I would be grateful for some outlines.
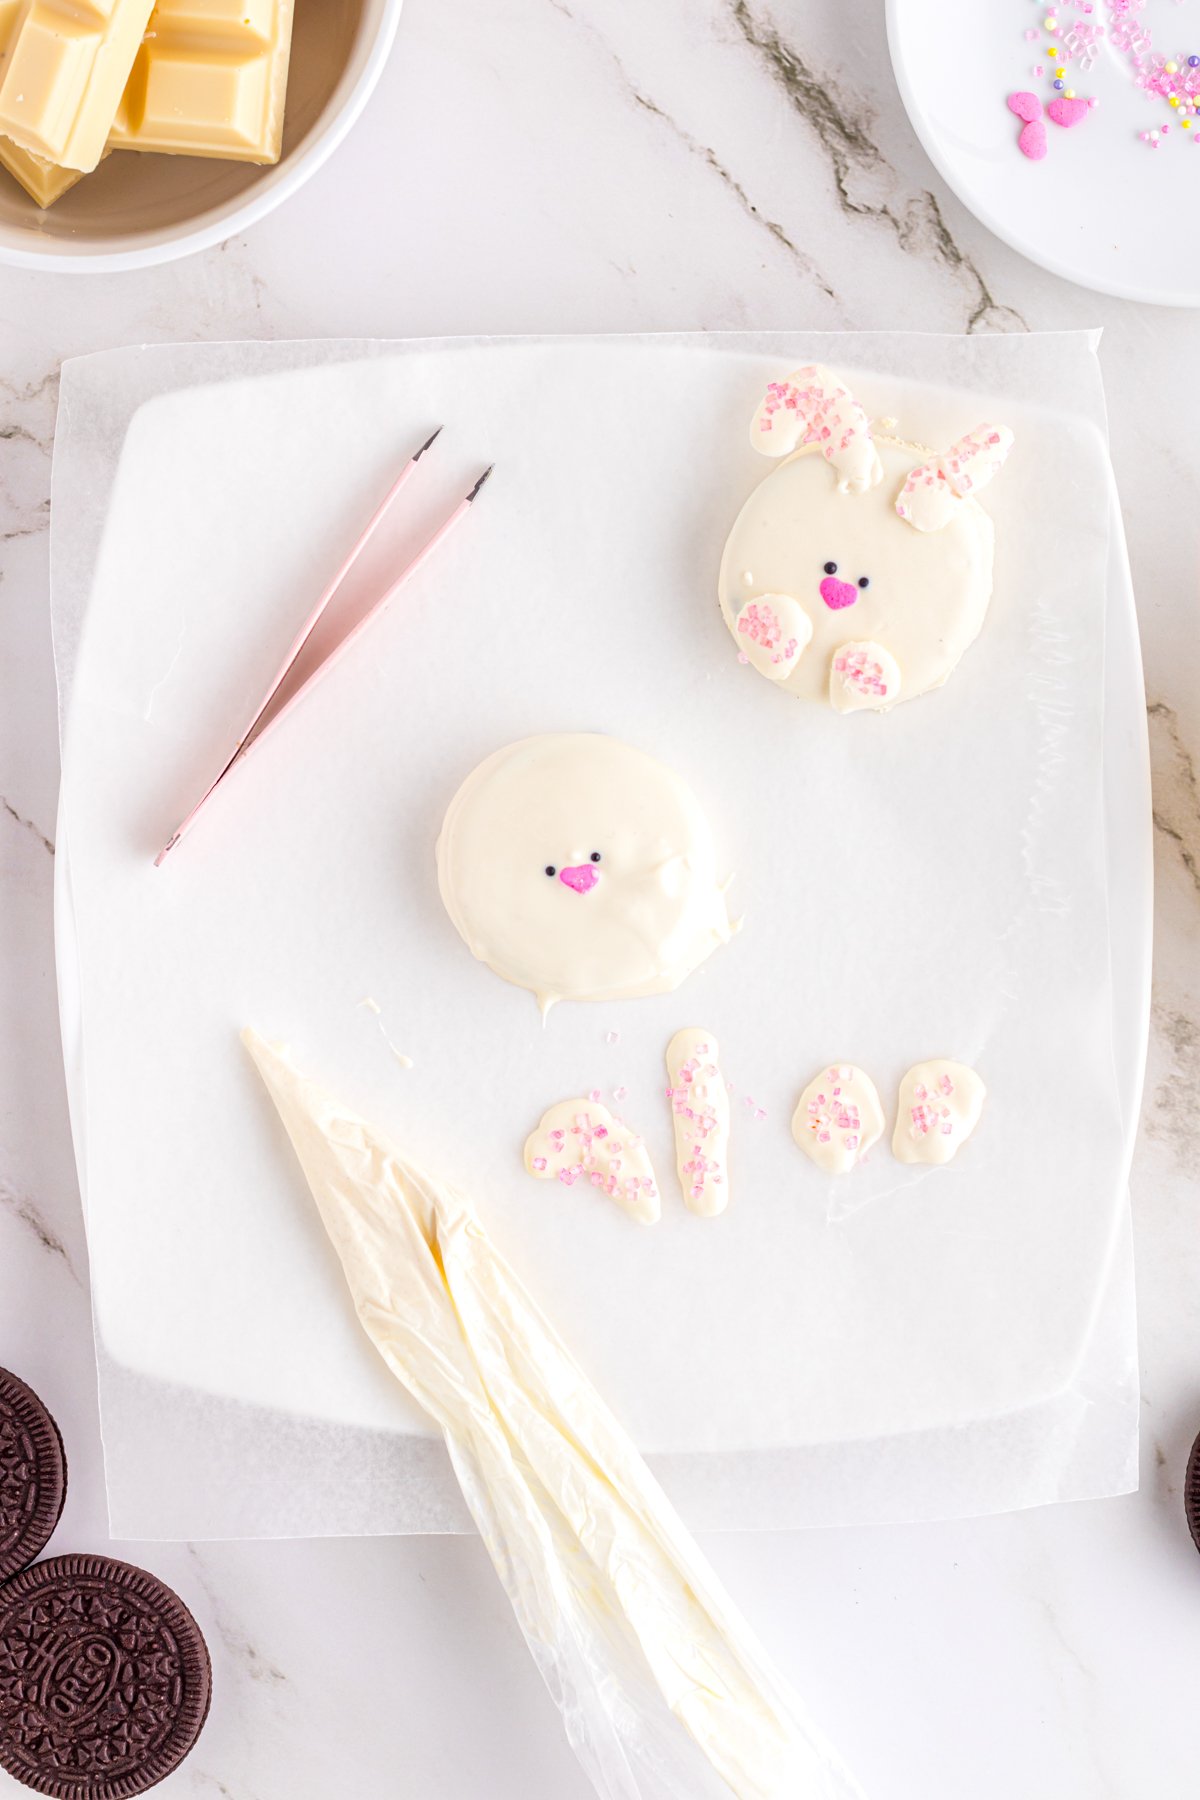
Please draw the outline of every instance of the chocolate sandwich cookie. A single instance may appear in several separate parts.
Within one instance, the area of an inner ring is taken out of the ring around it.
[[[203,1635],[187,1608],[172,1590],[150,1573],[107,1557],[74,1555],[47,1559],[0,1586],[0,1766],[36,1792],[63,1800],[125,1800],[154,1786],[179,1765],[198,1739],[210,1706],[211,1670]]]
[[[67,1475],[65,1455],[57,1425],[46,1407],[27,1385],[9,1371],[0,1369],[0,1581],[29,1565],[44,1549],[61,1515],[66,1493]]]
[[[1192,1446],[1187,1466],[1184,1487],[1184,1502],[1187,1519],[1193,1540],[1200,1551],[1200,1435]]]

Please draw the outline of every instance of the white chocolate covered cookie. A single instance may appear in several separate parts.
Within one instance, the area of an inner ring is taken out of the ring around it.
[[[675,1136],[677,1170],[685,1202],[692,1212],[708,1217],[724,1212],[729,1200],[728,1157],[730,1114],[728,1090],[719,1066],[719,1047],[715,1036],[701,1028],[680,1029],[671,1040],[666,1055],[668,1077],[667,1096],[671,1105]]]
[[[569,1189],[578,1185],[603,1192],[639,1223],[654,1224],[661,1215],[660,1191],[643,1140],[597,1101],[575,1098],[562,1101],[548,1109],[525,1145],[524,1158],[527,1171],[540,1180],[556,1180]]]
[[[847,1173],[882,1135],[885,1119],[878,1092],[869,1077],[858,1067],[839,1064],[826,1067],[804,1090],[791,1121],[794,1139],[817,1166],[831,1173]]]
[[[978,1073],[964,1064],[937,1058],[911,1068],[901,1083],[893,1147],[894,1155],[903,1163],[945,1164],[950,1161],[973,1132],[980,1119],[987,1091]]]
[[[531,737],[497,751],[474,770],[451,800],[437,844],[438,883],[448,914],[472,953],[506,980],[534,992],[544,1012],[559,999],[608,1000],[674,990],[732,931],[710,827],[697,799],[682,778],[653,757],[617,739],[593,733]]]
[[[993,526],[976,496],[1003,464],[1013,439],[1006,427],[981,425],[939,455],[873,430],[862,409],[830,371],[814,364],[770,385],[751,427],[751,441],[766,454],[785,458],[749,496],[728,538],[718,579],[721,608],[740,655],[775,684],[800,697],[829,700],[838,711],[885,710],[944,684],[982,627],[992,592]]]

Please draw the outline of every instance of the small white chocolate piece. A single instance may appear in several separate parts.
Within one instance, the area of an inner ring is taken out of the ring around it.
[[[844,714],[860,710],[887,710],[896,703],[900,693],[901,673],[898,662],[885,647],[872,641],[846,643],[834,652],[830,673],[829,699],[836,712]]]
[[[0,133],[17,146],[66,169],[85,172],[95,168],[104,155],[109,132],[150,18],[153,0],[9,0],[0,10]]]
[[[901,1081],[893,1148],[896,1158],[903,1163],[944,1165],[950,1161],[973,1132],[980,1119],[986,1094],[985,1085],[973,1068],[945,1059],[935,1059],[914,1066]]]
[[[678,1174],[685,1202],[692,1212],[710,1218],[724,1211],[729,1201],[728,1150],[730,1115],[728,1091],[719,1066],[719,1047],[715,1036],[699,1027],[682,1028],[671,1040],[666,1055],[668,1078],[667,1095],[672,1107]]]
[[[855,1065],[828,1065],[804,1090],[792,1119],[792,1137],[817,1166],[830,1173],[847,1173],[880,1138],[886,1122],[878,1093],[870,1078]]]
[[[0,135],[0,163],[26,191],[40,209],[45,210],[83,178],[83,171],[64,168]]]
[[[158,0],[112,124],[108,147],[270,164],[280,159],[295,0]]]
[[[578,1183],[603,1192],[639,1223],[654,1224],[661,1215],[660,1191],[643,1141],[598,1101],[579,1097],[566,1099],[549,1108],[525,1143],[524,1164],[530,1174],[541,1180],[556,1179],[569,1189]]]
[[[813,635],[812,620],[801,604],[790,595],[770,593],[748,600],[741,608],[736,617],[736,638],[740,653],[751,666],[771,680],[782,680],[789,674],[805,651]]]

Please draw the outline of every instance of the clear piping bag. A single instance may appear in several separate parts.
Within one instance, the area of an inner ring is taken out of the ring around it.
[[[286,1128],[343,1269],[362,1325],[389,1367],[441,1429],[462,1491],[580,1762],[602,1800],[846,1800],[861,1800],[859,1789],[775,1670],[624,1431],[490,1241],[466,1200],[418,1169],[251,1030],[242,1034]]]

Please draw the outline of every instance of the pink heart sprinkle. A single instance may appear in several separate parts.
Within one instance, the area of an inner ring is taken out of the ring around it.
[[[841,610],[854,603],[858,597],[858,591],[855,585],[841,581],[832,576],[826,576],[819,585],[819,591],[824,602],[832,610]]]
[[[1046,111],[1049,118],[1060,127],[1069,128],[1077,124],[1088,115],[1090,109],[1087,99],[1059,96],[1049,102]]]
[[[1045,127],[1041,120],[1034,120],[1024,125],[1018,139],[1018,148],[1029,160],[1041,160],[1047,155],[1047,141]]]
[[[1037,95],[1027,91],[1020,91],[1008,95],[1006,103],[1010,111],[1027,123],[1041,120],[1043,112],[1042,104]]]

